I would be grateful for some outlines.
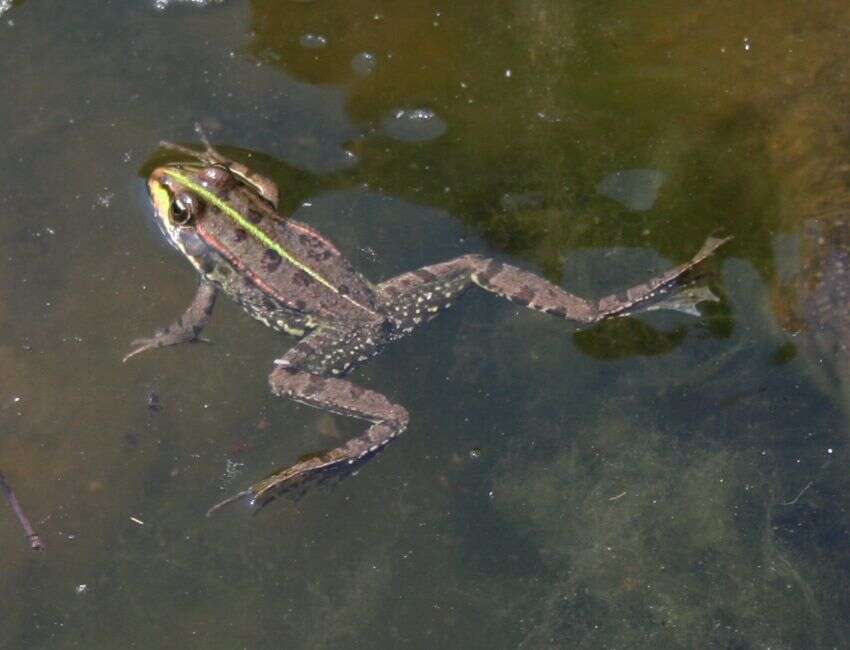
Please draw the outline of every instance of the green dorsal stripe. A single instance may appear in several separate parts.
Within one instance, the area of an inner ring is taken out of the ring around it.
[[[215,194],[180,172],[167,168],[164,172],[198,195],[209,204],[213,205],[217,208],[264,246],[276,252],[291,264],[301,270],[320,283],[335,292],[339,293],[336,288],[330,282],[302,263],[275,241],[266,233],[248,220],[240,213],[221,199]],[[346,296],[350,301],[355,302]]]

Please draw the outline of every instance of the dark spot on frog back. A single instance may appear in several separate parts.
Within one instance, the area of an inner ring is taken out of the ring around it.
[[[281,255],[272,249],[266,249],[262,256],[261,263],[264,270],[268,272],[274,272],[281,265]]]
[[[323,244],[323,240],[317,237],[302,233],[299,237],[299,242],[303,247],[308,257],[313,260],[320,261],[324,261],[334,256],[334,252]]]
[[[293,274],[292,279],[293,283],[299,286],[306,287],[311,284],[311,279],[309,275],[302,270],[299,269]]]
[[[263,214],[255,208],[249,208],[247,211],[247,217],[250,222],[254,224],[259,224],[263,218]]]
[[[238,227],[233,230],[233,239],[237,242],[241,242],[245,240],[247,236],[247,232],[242,228]]]

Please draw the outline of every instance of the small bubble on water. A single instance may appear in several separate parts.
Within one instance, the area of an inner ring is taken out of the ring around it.
[[[476,461],[480,460],[481,456],[482,456],[482,452],[480,448],[475,447],[469,450],[469,456],[471,460]]]
[[[377,62],[375,55],[369,52],[360,52],[353,57],[351,61],[351,68],[358,76],[365,77],[371,74],[375,69]]]
[[[426,108],[416,108],[414,109],[396,109],[383,123],[383,130],[389,137],[406,142],[420,142],[434,139],[442,135],[447,129],[447,125],[433,110]]]
[[[222,4],[224,0],[155,0],[154,4],[154,8],[159,11],[164,11],[172,4],[178,4],[178,3],[194,5],[200,7],[207,6],[213,4]]]
[[[322,49],[328,46],[328,40],[325,36],[317,34],[308,33],[301,36],[299,42],[302,47],[309,49]]]

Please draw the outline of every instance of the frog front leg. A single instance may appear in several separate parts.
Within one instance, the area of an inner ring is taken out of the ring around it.
[[[269,378],[271,390],[276,395],[337,414],[366,420],[370,423],[364,433],[333,449],[305,456],[292,466],[279,469],[246,490],[213,506],[208,514],[228,503],[244,498],[257,510],[280,494],[321,478],[329,473],[365,461],[406,429],[409,417],[405,408],[392,402],[381,393],[360,387],[341,376],[359,362],[380,351],[383,340],[381,327],[366,327],[342,332],[319,330],[306,337],[277,362]]]
[[[202,278],[194,297],[189,306],[177,320],[168,326],[156,332],[153,337],[136,339],[131,344],[134,349],[123,358],[124,362],[136,355],[147,350],[198,340],[201,332],[208,322],[213,310],[217,294],[217,289],[213,283],[206,279]]]

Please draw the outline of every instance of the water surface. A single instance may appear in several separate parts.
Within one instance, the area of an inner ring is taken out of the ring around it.
[[[45,554],[29,552],[10,513],[0,511],[0,648],[173,648],[839,648],[849,634],[847,386],[825,386],[814,367],[842,359],[806,355],[784,313],[783,284],[810,215],[844,202],[841,178],[850,95],[840,82],[849,65],[846,3],[657,3],[503,0],[491,2],[230,0],[219,3],[1,1],[0,124],[4,124],[0,193],[0,464],[49,546]],[[721,301],[698,317],[656,312],[584,330],[478,293],[353,375],[405,405],[413,417],[407,433],[355,476],[294,501],[281,499],[253,518],[238,510],[205,519],[208,505],[307,452],[338,444],[362,425],[272,397],[265,382],[273,360],[292,344],[222,302],[207,333],[214,343],[156,351],[121,364],[130,342],[171,321],[186,305],[197,283],[190,266],[167,247],[150,218],[143,174],[172,155],[156,145],[163,138],[192,144],[197,120],[224,151],[278,181],[284,210],[322,229],[374,280],[471,251],[509,260],[583,295],[600,297],[691,257],[708,235],[722,230],[736,239],[706,270]],[[599,185],[629,169],[644,175],[607,193]],[[162,398],[161,411],[147,408],[152,389]]]

